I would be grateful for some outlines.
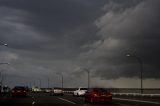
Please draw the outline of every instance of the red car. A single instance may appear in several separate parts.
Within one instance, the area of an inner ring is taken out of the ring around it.
[[[111,103],[112,103],[112,93],[106,89],[100,88],[91,88],[93,89],[89,89],[85,94],[85,102],[92,102],[90,103],[96,102]]]
[[[26,87],[21,86],[17,86],[13,88],[11,92],[11,96],[14,97],[24,96],[23,97],[27,96],[27,92]]]

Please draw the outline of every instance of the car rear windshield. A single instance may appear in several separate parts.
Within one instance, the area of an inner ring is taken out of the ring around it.
[[[87,88],[80,88],[80,90],[87,90]]]
[[[14,90],[25,90],[25,87],[15,87]]]
[[[93,91],[97,91],[98,93],[98,91],[103,92],[108,92],[108,90],[103,88],[94,88]]]

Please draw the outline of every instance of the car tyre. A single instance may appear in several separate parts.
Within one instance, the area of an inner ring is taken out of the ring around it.
[[[77,92],[77,97],[79,97],[79,94]]]

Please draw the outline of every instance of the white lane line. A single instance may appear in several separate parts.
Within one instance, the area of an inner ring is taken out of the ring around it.
[[[33,106],[35,103],[35,101],[33,101],[32,104]]]
[[[72,104],[77,104],[73,102],[66,99],[60,98],[58,98],[58,99],[68,102]]]
[[[139,100],[126,99],[120,98],[112,98],[116,100],[129,101],[136,102],[147,103],[160,105],[160,102],[147,101]]]
[[[33,106],[36,102],[35,101],[35,97],[33,95],[32,97],[33,101],[32,104]]]

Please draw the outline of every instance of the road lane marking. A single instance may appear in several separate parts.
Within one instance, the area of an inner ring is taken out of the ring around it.
[[[59,97],[58,99],[68,102],[72,104],[77,104],[73,102],[66,99],[64,99]]]
[[[32,104],[33,106],[36,102],[35,101],[35,97],[33,95],[32,97],[33,101]]]
[[[160,103],[158,102],[149,101],[137,100],[128,99],[118,98],[112,98],[116,100],[129,101],[136,102],[147,103],[160,105]]]
[[[33,106],[35,103],[35,101],[33,101],[32,104]]]

